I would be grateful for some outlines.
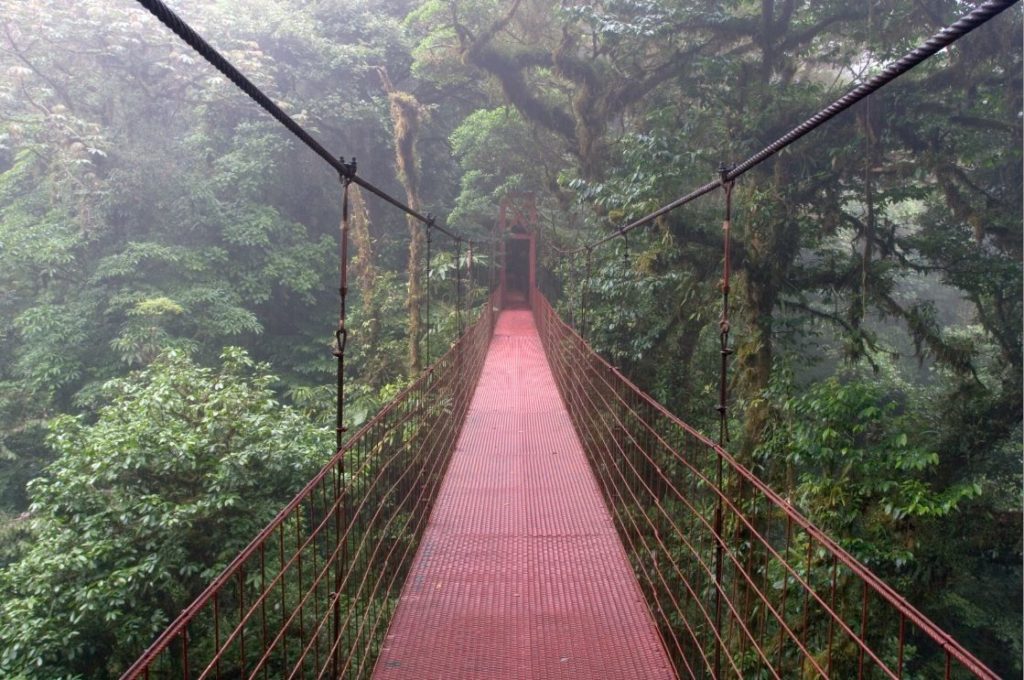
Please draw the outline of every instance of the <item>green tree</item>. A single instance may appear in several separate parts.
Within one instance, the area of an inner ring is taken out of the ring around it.
[[[59,457],[29,488],[33,500],[28,519],[32,543],[22,559],[0,573],[0,675],[36,677],[115,677],[250,539],[313,474],[331,447],[329,433],[277,401],[272,388],[277,379],[240,349],[226,349],[217,368],[198,367],[186,354],[173,351],[161,355],[145,370],[106,384],[96,422],[65,415],[52,421],[49,441]]]
[[[981,493],[979,484],[959,485],[936,490],[933,483],[940,456],[929,448],[898,401],[908,399],[876,377],[866,379],[853,375],[825,380],[798,390],[792,385],[790,372],[777,372],[768,401],[778,406],[778,413],[756,455],[766,466],[785,465],[785,484],[780,491],[812,516],[821,527],[839,540],[861,560],[877,569],[900,569],[913,559],[914,524],[929,519],[949,516],[961,502]]]
[[[340,199],[336,176],[140,7],[89,0],[72,5],[56,0],[0,0],[0,313],[0,517],[26,509],[25,485],[52,458],[43,441],[46,420],[59,413],[87,411],[102,382],[144,365],[167,348],[190,349],[202,361],[212,361],[225,343],[244,346],[256,359],[271,360],[291,389],[308,388],[331,381],[330,335],[336,312],[336,258]],[[377,69],[383,65],[398,79],[407,79],[411,60],[399,23],[408,3],[354,3],[312,6],[292,0],[256,0],[239,7],[186,0],[175,7],[249,76],[330,147],[359,157],[361,174],[396,194],[389,127]],[[372,229],[353,251],[376,246],[375,265],[385,272],[406,269],[407,250],[400,215],[371,201]],[[384,386],[397,377],[388,361],[372,367],[349,361],[350,376]],[[374,303],[375,292],[354,287],[348,300],[353,314]],[[387,315],[367,312],[388,337],[404,320],[389,310]],[[432,144],[422,151],[432,167],[443,167],[448,149]],[[431,200],[439,185],[433,173],[423,181],[424,201]]]

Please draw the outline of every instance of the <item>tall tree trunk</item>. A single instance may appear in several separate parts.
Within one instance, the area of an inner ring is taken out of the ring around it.
[[[396,154],[396,166],[399,179],[405,188],[407,204],[414,210],[420,211],[419,186],[419,160],[415,151],[420,120],[420,104],[410,93],[395,90],[385,70],[381,68],[380,76],[389,100]],[[410,376],[416,376],[422,369],[422,358],[420,352],[420,342],[424,329],[421,308],[424,297],[423,286],[425,239],[423,228],[414,217],[407,216],[409,232],[408,279],[407,308],[408,312],[408,370]]]
[[[355,250],[355,256],[352,261],[353,272],[358,283],[360,300],[367,321],[364,340],[367,346],[374,347],[379,342],[380,332],[378,273],[370,230],[370,219],[365,200],[359,187],[354,185],[351,188],[351,237]],[[386,372],[386,363],[375,362],[366,368],[363,380],[376,389],[383,386],[383,377]]]
[[[749,337],[741,344],[738,354],[739,384],[750,405],[744,414],[743,437],[739,453],[742,461],[749,465],[756,447],[760,444],[768,419],[767,403],[760,397],[770,383],[773,365],[773,316],[783,284],[799,249],[799,235],[797,221],[791,213],[788,170],[785,162],[776,159],[773,169],[771,198],[766,199],[776,204],[765,210],[751,210],[749,219],[744,219],[749,225],[745,242],[747,258],[744,270],[744,310],[749,327]]]
[[[738,352],[740,377],[743,392],[747,396],[749,405],[744,414],[742,444],[740,448],[740,459],[746,465],[752,460],[754,450],[760,442],[767,422],[768,412],[766,403],[759,397],[770,383],[773,357],[772,332],[772,315],[776,300],[776,290],[757,268],[752,267],[747,269],[744,306],[748,312],[749,336],[743,340]]]

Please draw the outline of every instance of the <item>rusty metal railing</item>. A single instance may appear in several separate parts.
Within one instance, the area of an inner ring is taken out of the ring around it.
[[[493,301],[484,305],[480,317],[443,357],[357,431],[334,457],[123,675],[122,680],[136,678],[368,678],[452,453],[483,364],[495,320]]]
[[[538,293],[534,310],[540,334],[557,383],[679,677],[802,678],[997,678],[991,671],[716,444],[668,412],[594,352],[580,336],[559,318],[546,299]]]

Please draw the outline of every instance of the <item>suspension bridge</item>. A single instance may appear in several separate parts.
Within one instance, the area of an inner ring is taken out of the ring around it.
[[[716,442],[681,421],[597,354],[537,288],[535,219],[510,216],[497,236],[501,264],[485,299],[451,348],[359,430],[344,437],[345,298],[347,293],[348,185],[355,183],[452,240],[457,252],[471,241],[393,198],[357,174],[356,164],[332,155],[159,0],[138,0],[337,171],[344,187],[339,290],[337,451],[325,466],[148,648],[122,678],[707,678],[810,678],[997,677],[987,667],[770,488],[723,447],[728,405],[725,376],[729,358],[729,242],[731,186],[738,177],[1014,4],[988,1],[740,164],[720,168],[717,179],[569,255],[585,254],[689,202],[722,188],[726,195],[719,410],[724,428]]]

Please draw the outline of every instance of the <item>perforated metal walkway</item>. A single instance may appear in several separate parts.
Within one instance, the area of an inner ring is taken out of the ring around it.
[[[502,311],[465,424],[379,658],[373,677],[425,680],[439,678],[672,678],[674,673],[552,377],[531,314],[526,309]]]

